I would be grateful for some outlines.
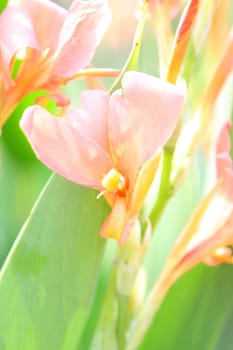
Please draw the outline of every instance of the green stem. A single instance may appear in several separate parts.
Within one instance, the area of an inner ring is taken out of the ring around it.
[[[159,190],[158,192],[156,201],[151,213],[150,218],[153,230],[154,231],[166,206],[167,203],[173,193],[173,188],[170,182],[170,175],[171,171],[174,152],[174,150],[170,148],[166,147],[165,147],[163,151],[162,160],[162,166],[161,173]]]
[[[92,339],[92,345],[90,348],[94,347],[99,350],[107,350],[111,348],[116,349],[117,345],[116,333],[116,329],[118,314],[118,303],[116,291],[116,269],[114,265],[112,267],[110,278],[107,286],[103,304],[102,305],[101,314],[96,328],[95,329],[95,333]],[[83,349],[81,346],[79,349]]]
[[[130,330],[128,343],[125,350],[133,350],[137,349],[139,345],[142,341],[146,333],[151,325],[156,314],[159,309],[162,302],[164,298],[172,284],[173,280],[166,276],[161,276],[152,289],[150,293],[144,303],[143,307],[141,311],[134,320],[134,322]]]
[[[125,247],[119,247],[113,263],[111,267],[111,270],[105,295],[100,317],[98,321],[97,327],[95,327],[95,334],[92,341],[96,349],[106,350],[111,349],[125,350],[126,347],[128,331],[130,323],[135,313],[131,301],[131,293],[137,274],[138,270],[136,262],[134,260],[130,263],[132,246],[130,244],[127,250]]]
[[[129,304],[129,297],[124,295],[118,295],[118,314],[117,327],[116,331],[118,343],[119,350],[125,350],[127,341],[127,333],[131,319],[132,316],[130,315]]]
[[[130,52],[129,56],[119,76],[115,81],[109,91],[110,95],[111,94],[117,89],[121,87],[121,82],[125,72],[128,70],[137,70],[138,64],[139,56],[141,45],[143,32],[145,21],[147,17],[148,6],[148,2],[146,1],[145,0],[143,7],[141,17],[138,23],[135,34],[131,51]]]

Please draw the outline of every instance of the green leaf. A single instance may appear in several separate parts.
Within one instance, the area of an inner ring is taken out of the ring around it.
[[[176,349],[183,350],[231,350],[233,338],[232,333],[233,309],[232,295],[233,285],[233,270],[231,266],[221,266],[213,268],[208,268],[202,265],[200,265],[186,274],[178,280],[168,293],[154,319],[153,323],[139,347],[139,350],[172,350]],[[199,201],[203,195],[205,184],[208,180],[205,158],[199,154],[195,161],[191,170],[183,185],[172,199],[165,211],[154,237],[145,261],[145,266],[148,272],[148,289],[152,287],[162,269],[165,260],[171,247]]]
[[[176,349],[183,350],[195,350],[199,349],[208,350],[231,350],[233,338],[232,330],[233,314],[233,303],[232,299],[233,281],[233,268],[230,266],[221,266],[213,268],[208,268],[200,265],[188,273],[180,279],[170,291],[155,318],[153,324],[139,348],[141,350],[153,350],[157,349],[162,350],[172,350]]]
[[[7,5],[8,1],[9,0],[1,0],[0,5],[0,14],[2,12]]]
[[[166,208],[162,214],[152,238],[145,258],[144,265],[148,274],[148,290],[151,288],[157,279],[162,269],[168,254],[173,244],[199,202],[203,195],[205,183],[207,178],[205,159],[201,153],[193,159],[193,163],[190,168],[190,170],[181,186],[167,204]]]
[[[127,59],[122,69],[121,73],[115,81],[109,91],[111,95],[116,89],[122,88],[121,87],[121,82],[124,75],[126,71],[130,70],[134,70],[136,71],[138,67],[140,51],[141,47],[144,28],[144,27],[148,13],[148,4],[146,1],[143,5],[141,15],[140,13],[140,18],[135,32],[131,50]]]
[[[14,154],[15,158],[21,162],[26,163],[36,159],[35,155],[30,146],[25,136],[19,127],[19,121],[22,117],[23,113],[27,107],[36,104],[36,99],[47,94],[47,91],[37,91],[30,93],[22,99],[20,101],[11,115],[3,127],[2,135],[1,137],[9,150]]]
[[[6,146],[3,141],[3,138],[0,138],[0,220],[0,268],[4,261],[28,213],[36,199],[40,190],[44,185],[51,174],[50,170],[37,160],[32,160],[25,163],[19,162],[15,159],[14,155]]]
[[[106,247],[101,271],[91,311],[79,344],[77,350],[92,349],[98,350],[99,342],[101,342],[100,349],[103,350],[102,337],[100,333],[103,331],[102,327],[110,327],[115,330],[114,328],[115,324],[113,314],[113,307],[116,303],[115,286],[111,286],[111,271],[113,266],[113,262],[116,258],[116,252],[117,248],[115,240],[108,240]],[[108,337],[107,341],[108,343],[107,348],[112,350],[113,346],[113,340],[115,340],[115,333],[112,338],[111,332],[108,332]],[[106,320],[105,316],[106,310],[106,305],[108,310],[108,315],[110,312],[110,317]],[[113,289],[113,296],[109,291],[109,287],[112,292]]]
[[[95,191],[73,184],[55,174],[50,180],[20,233],[2,269],[0,277],[0,350],[32,350],[36,349],[63,350],[71,350],[76,348],[86,323],[93,300],[105,246],[106,241],[99,237],[99,230],[108,211],[107,205],[103,199],[97,200]]]

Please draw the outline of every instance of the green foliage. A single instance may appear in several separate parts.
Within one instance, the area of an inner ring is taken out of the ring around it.
[[[232,333],[233,306],[232,301],[233,277],[232,267],[228,266],[220,266],[211,269],[203,266],[200,266],[190,271],[177,282],[170,291],[156,316],[152,325],[144,340],[138,350],[153,350],[157,349],[162,350],[172,350],[176,349],[183,350],[195,350],[199,349],[208,350],[231,350],[233,338]]]
[[[25,162],[18,161],[17,155],[7,147],[2,138],[0,140],[0,219],[0,267],[3,262],[15,239],[18,231],[25,220],[36,198],[42,187],[48,178],[51,172],[33,157]],[[22,132],[18,129],[16,129],[16,134]],[[30,145],[26,145],[28,149],[30,151]],[[10,140],[13,144],[14,139]]]
[[[38,91],[31,93],[24,97],[17,106],[4,126],[1,138],[3,139],[7,147],[14,156],[18,161],[22,161],[24,164],[28,162],[35,161],[36,158],[30,146],[23,133],[19,127],[19,122],[21,118],[24,111],[27,107],[35,104],[37,98],[48,93],[45,91]]]
[[[94,294],[105,247],[105,241],[99,237],[99,230],[108,211],[106,203],[102,200],[96,200],[96,192],[73,184],[55,175],[49,182],[42,194],[19,235],[1,271],[0,284],[0,326],[1,330],[0,339],[0,348],[4,350],[47,349],[53,350],[64,349],[75,349],[88,317]]]
[[[128,334],[124,326],[124,308],[129,307],[122,297],[119,303],[114,276],[114,268],[116,264],[116,243],[99,238],[99,231],[109,209],[103,198],[97,201],[95,191],[71,183],[54,174],[37,202],[26,223],[15,240],[16,235],[42,186],[51,172],[37,160],[19,127],[19,121],[26,107],[35,104],[37,97],[49,92],[32,92],[20,102],[12,115],[4,126],[0,142],[0,265],[4,262],[0,275],[0,350],[117,350],[125,347],[124,336]],[[232,333],[233,311],[232,295],[233,281],[233,271],[231,266],[222,266],[211,268],[199,265],[181,278],[171,289],[162,304],[150,328],[138,350],[231,350],[233,339]],[[147,293],[157,280],[171,247],[203,195],[205,186],[208,181],[207,157],[201,153],[199,148],[182,186],[164,201],[160,201],[152,216],[157,225],[143,263],[147,274]],[[151,74],[159,75],[159,52],[153,30],[147,27],[141,43],[142,28],[137,42],[133,46],[127,61],[126,56],[129,51],[127,47],[115,48],[103,47],[95,57],[94,66],[107,66],[141,71]],[[185,107],[184,120],[194,116],[194,112],[213,73],[213,65],[208,60],[203,39],[199,42],[196,37],[191,38],[182,71],[188,90],[187,102]],[[79,106],[79,91],[86,89],[86,82],[75,81],[62,88],[75,106]],[[50,101],[48,108],[50,112],[56,114],[57,108],[54,101]],[[117,84],[106,78],[107,88],[113,83],[115,88],[120,86],[121,76]],[[8,0],[0,0],[0,12],[5,8]],[[17,61],[11,77],[16,75],[21,61]],[[202,28],[208,27],[206,18],[201,16]],[[178,16],[171,24],[176,28],[178,20]],[[233,143],[233,130],[230,136]],[[208,5],[212,8],[211,0]]]
[[[9,0],[1,0],[0,5],[0,14],[2,12],[7,5],[8,1]]]

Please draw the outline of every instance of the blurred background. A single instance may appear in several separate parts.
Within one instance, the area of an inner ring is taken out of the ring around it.
[[[64,7],[69,7],[72,2],[73,1],[67,0],[51,0],[54,2]]]
[[[232,290],[233,286],[233,275],[231,266],[222,266],[211,269],[203,266],[199,266],[181,279],[169,295],[150,332],[157,335],[154,345],[157,349],[201,350],[226,349],[232,350],[232,344],[224,344],[224,337],[232,324],[233,316]],[[37,160],[24,136],[19,128],[19,121],[25,108],[34,103],[36,96],[32,94],[22,101],[4,127],[0,141],[0,261],[1,266],[27,216],[51,174],[49,170]],[[200,154],[195,160],[191,171],[183,185],[166,210],[156,233],[156,238],[152,243],[144,265],[149,272],[148,284],[149,286],[159,273],[170,247],[183,225],[202,195],[204,184],[206,180],[205,171],[206,164]],[[93,66],[100,67],[121,69],[129,53],[136,22],[133,13],[135,11],[122,13],[122,20],[126,21],[127,27],[123,26],[116,15],[118,8],[130,6],[131,1],[125,0],[120,3],[115,1],[116,7],[113,13],[113,21],[107,34],[97,51],[93,60]],[[146,28],[140,58],[139,70],[155,75],[158,71],[158,57],[155,37],[152,29],[149,24]],[[73,105],[79,105],[79,93],[87,87],[83,81],[75,81],[64,87],[64,91],[70,96]],[[216,324],[213,322],[205,323],[205,314],[209,314],[212,320],[219,319],[219,323],[227,323],[221,338],[222,347],[214,347],[209,343],[214,342],[217,337],[215,330]],[[64,7],[69,7],[72,1],[68,0],[53,0]],[[151,349],[151,343],[145,339],[144,349]],[[203,70],[196,65],[195,75],[202,74]],[[194,85],[195,93],[201,94],[203,89]],[[183,330],[185,326],[189,332],[188,336],[183,339]],[[194,341],[188,347],[186,341],[189,337]],[[107,78],[105,82],[107,87],[113,82]],[[202,343],[205,337],[206,343]],[[163,239],[166,233],[166,240]],[[229,334],[233,331],[229,329]],[[171,317],[174,313],[175,317]]]

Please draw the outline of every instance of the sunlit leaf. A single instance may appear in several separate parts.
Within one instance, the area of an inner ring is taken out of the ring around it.
[[[199,349],[212,350],[231,350],[233,338],[232,332],[233,310],[232,296],[233,282],[233,270],[232,266],[221,266],[213,268],[208,268],[203,266],[199,266],[182,277],[170,291],[154,320],[153,324],[138,350],[153,350],[157,349],[164,350],[172,350],[176,349],[183,350],[195,350]]]
[[[7,5],[8,1],[9,0],[1,0],[0,5],[0,12],[2,12]]]
[[[99,237],[99,231],[102,223],[108,211],[107,204],[102,200],[96,200],[96,192],[73,184],[55,174],[49,182],[19,235],[3,267],[0,277],[0,348],[9,350],[60,349],[75,349],[87,320],[95,291],[98,276],[105,247],[105,240]]]

